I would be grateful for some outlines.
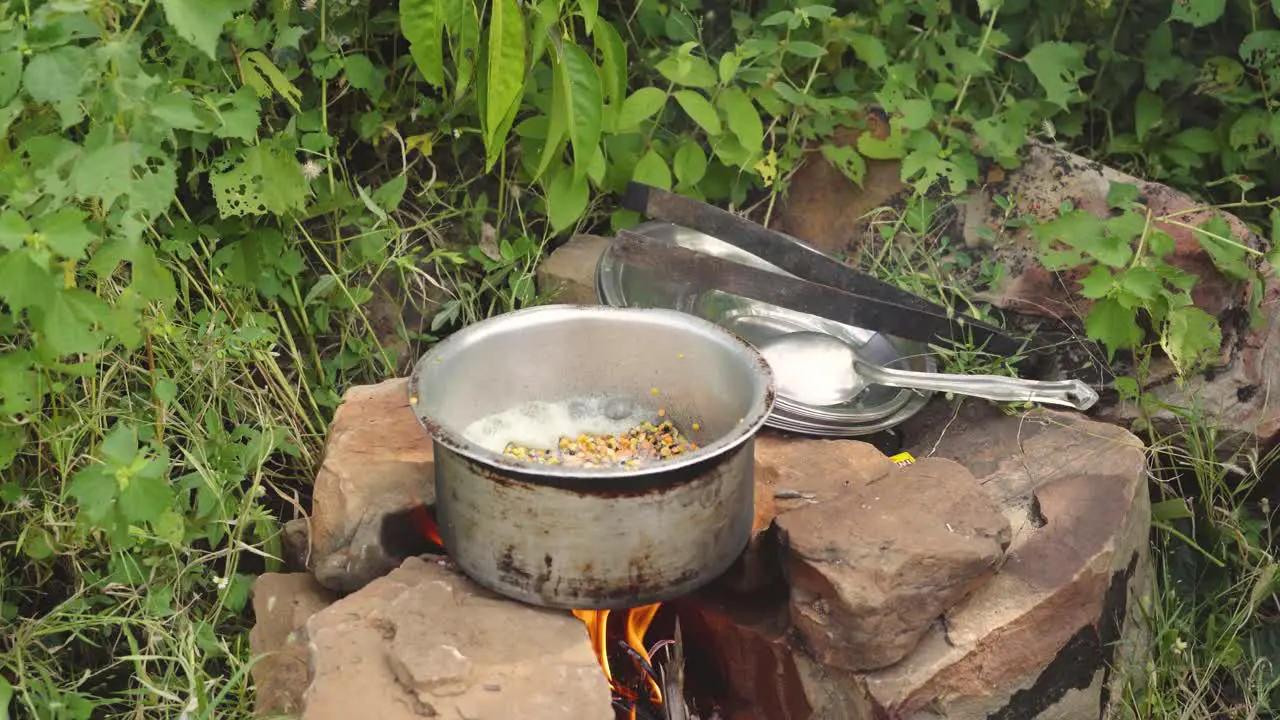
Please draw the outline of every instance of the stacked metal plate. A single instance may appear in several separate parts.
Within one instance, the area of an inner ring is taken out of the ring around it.
[[[845,342],[870,362],[901,369],[936,372],[936,363],[924,344],[907,341],[719,291],[713,288],[691,287],[647,270],[622,263],[609,248],[602,254],[596,269],[596,291],[601,303],[621,307],[648,307],[673,309],[694,314],[723,326],[759,348],[772,339],[794,332],[822,332]],[[931,394],[908,389],[871,386],[844,404],[822,406],[806,404],[779,392],[773,412],[766,424],[781,430],[826,437],[851,437],[875,433],[897,425],[923,409]],[[704,233],[665,222],[650,222],[635,228],[635,232],[692,250],[784,275],[791,275],[773,264]],[[779,388],[788,384],[779,378]]]

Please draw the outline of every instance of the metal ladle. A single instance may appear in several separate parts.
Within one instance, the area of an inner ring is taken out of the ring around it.
[[[890,369],[867,361],[852,347],[839,339],[823,333],[803,331],[783,335],[762,344],[759,350],[773,368],[778,395],[810,405],[825,406],[847,403],[872,384],[902,388],[958,394],[1006,402],[1030,401],[1071,407],[1082,411],[1097,403],[1098,394],[1080,380],[1034,381],[995,375],[955,375]]]

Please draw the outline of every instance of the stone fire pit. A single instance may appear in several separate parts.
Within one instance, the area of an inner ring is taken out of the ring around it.
[[[970,402],[955,415],[943,404],[905,429],[916,463],[901,468],[869,444],[848,440],[814,440],[763,433],[758,446],[756,537],[736,567],[705,591],[670,604],[682,623],[689,683],[715,695],[721,718],[1093,718],[1116,701],[1122,673],[1144,643],[1137,615],[1149,582],[1148,507],[1143,447],[1129,432],[1064,412],[1004,415],[990,405]],[[260,714],[293,713],[309,720],[348,718],[611,718],[610,692],[582,623],[570,614],[529,607],[483,591],[450,567],[445,555],[420,554],[411,508],[433,500],[431,443],[408,409],[404,379],[350,390],[333,423],[310,517],[309,547],[300,548],[310,572],[265,575],[255,584],[253,648],[266,656],[254,669]]]

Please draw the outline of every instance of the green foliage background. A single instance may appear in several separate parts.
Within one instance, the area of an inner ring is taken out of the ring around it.
[[[814,151],[861,184],[868,159],[897,159],[918,200],[947,198],[976,184],[985,165],[1015,166],[1030,139],[1059,144],[1235,211],[1268,237],[1276,224],[1280,5],[1229,0],[804,2],[602,2],[591,0],[0,0],[0,534],[0,716],[48,718],[239,715],[249,708],[245,604],[253,574],[280,566],[280,519],[304,510],[326,423],[345,387],[391,374],[435,336],[490,314],[539,302],[531,274],[548,244],[577,228],[607,231],[638,220],[612,202],[632,179],[741,209],[770,213],[806,154]],[[1069,208],[1045,230],[1046,263],[1063,262],[1064,241],[1092,271],[1086,290],[1105,310],[1085,326],[1112,351],[1160,347],[1187,369],[1212,352],[1216,321],[1188,306],[1189,279],[1171,273],[1141,204],[1121,187],[1112,192],[1122,223],[1083,226]],[[1136,715],[1161,717],[1193,699],[1217,710],[1271,701],[1269,619],[1256,608],[1234,626],[1198,612],[1219,597],[1201,588],[1174,594],[1159,669],[1132,704]],[[1223,589],[1252,578],[1248,597],[1269,597],[1269,534],[1254,524],[1247,553],[1222,529],[1200,548]],[[1261,253],[1216,225],[1201,229],[1220,266],[1256,282]],[[434,318],[424,326],[384,322],[386,297],[416,298]],[[885,139],[864,133],[853,148],[834,142],[837,127],[859,128],[871,117],[889,120]],[[1198,653],[1251,668],[1239,677],[1187,661]],[[1207,639],[1189,651],[1171,651],[1187,636]]]

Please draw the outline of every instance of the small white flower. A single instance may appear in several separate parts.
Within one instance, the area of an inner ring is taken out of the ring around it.
[[[258,497],[265,496],[266,490],[264,486],[259,485],[254,488],[254,495]]]
[[[1174,642],[1172,648],[1175,654],[1181,654],[1188,648],[1188,644],[1185,640],[1181,638],[1177,638]]]
[[[318,0],[302,0],[300,7],[303,11],[307,11],[309,12],[315,10],[318,4]]]
[[[229,584],[229,579],[218,575],[215,579],[215,584],[220,591],[226,589]]]
[[[319,164],[312,160],[307,160],[302,166],[302,174],[307,181],[311,181],[314,180],[321,175],[322,169]]]
[[[452,133],[455,138],[460,138],[461,134],[461,133],[460,129],[454,128],[456,129],[453,129]]]
[[[34,509],[35,504],[31,497],[25,493],[20,495],[15,502],[16,509],[23,511],[28,511]]]

